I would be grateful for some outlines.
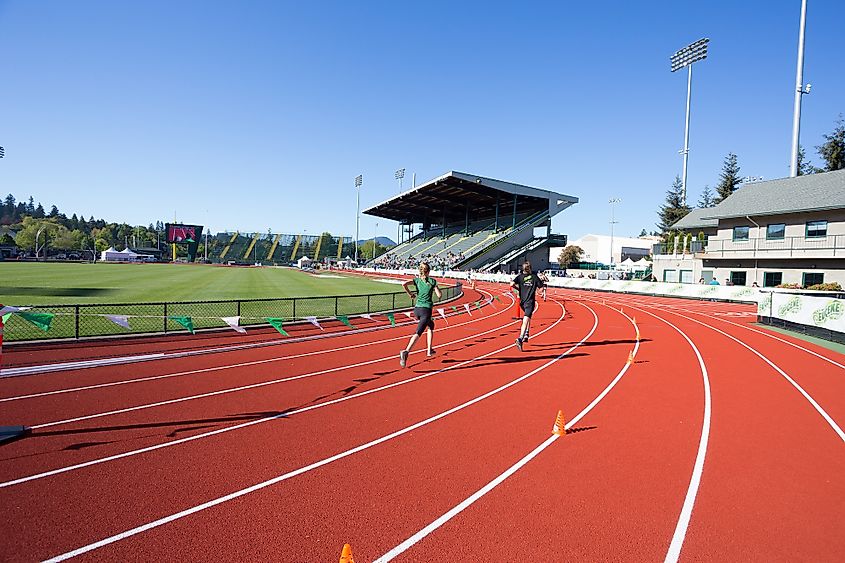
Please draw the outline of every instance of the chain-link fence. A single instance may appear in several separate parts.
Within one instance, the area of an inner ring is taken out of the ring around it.
[[[381,294],[216,301],[142,303],[62,305],[42,305],[26,308],[24,313],[47,313],[52,316],[47,329],[39,328],[38,323],[26,319],[25,315],[11,314],[6,321],[4,338],[6,342],[137,334],[155,334],[187,331],[184,323],[189,318],[194,330],[230,328],[223,318],[239,317],[239,326],[268,325],[267,318],[279,318],[291,322],[311,317],[319,319],[333,318],[339,315],[351,316],[369,313],[387,312],[410,307],[411,303],[406,293],[402,292]],[[449,301],[463,294],[459,284],[441,287],[443,301]]]

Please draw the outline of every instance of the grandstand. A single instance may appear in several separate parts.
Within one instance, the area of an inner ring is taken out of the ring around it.
[[[422,260],[428,260],[434,269],[474,269],[482,271],[514,271],[519,262],[529,259],[540,269],[548,268],[548,249],[551,242],[557,247],[567,237],[551,234],[551,217],[577,202],[577,198],[546,190],[459,172],[452,171],[365,210],[365,214],[400,222],[405,240],[370,264],[396,268],[414,267]]]
[[[328,259],[338,260],[354,254],[354,243],[351,237],[339,237],[326,233],[318,235],[293,234],[224,232],[208,237],[208,260],[215,263],[251,264],[260,263],[266,265],[288,265],[305,256],[318,263]]]

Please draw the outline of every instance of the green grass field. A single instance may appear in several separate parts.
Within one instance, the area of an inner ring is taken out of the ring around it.
[[[167,264],[88,264],[0,262],[0,304],[22,306],[54,304],[78,304],[232,300],[242,299],[374,294],[401,291],[401,286],[330,272],[314,275],[287,268],[274,268],[224,267],[205,265]],[[319,275],[341,276],[341,278],[323,277]]]

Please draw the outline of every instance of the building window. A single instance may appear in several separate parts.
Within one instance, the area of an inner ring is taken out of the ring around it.
[[[822,238],[827,236],[827,221],[811,221],[806,223],[806,238]]]
[[[768,224],[766,232],[766,240],[783,240],[785,235],[785,224],[781,223],[777,224]]]
[[[694,282],[693,275],[693,270],[680,270],[680,276],[679,280],[681,284],[682,283],[690,284]]]
[[[677,283],[679,278],[678,277],[678,270],[668,269],[663,271],[663,281],[668,282]]]
[[[738,226],[733,228],[733,241],[749,241],[749,233],[750,227],[746,226]]]
[[[764,287],[775,287],[782,284],[782,272],[764,272]]]
[[[743,271],[730,271],[730,278],[731,285],[740,286],[746,286],[746,278],[747,272]]]
[[[803,279],[802,284],[805,288],[813,285],[820,284],[824,283],[824,272],[804,272],[802,279]]]

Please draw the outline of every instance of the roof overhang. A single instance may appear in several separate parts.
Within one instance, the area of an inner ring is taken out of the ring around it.
[[[465,218],[468,207],[474,217],[494,217],[498,204],[500,213],[513,211],[515,199],[517,213],[538,212],[548,208],[550,217],[578,202],[578,198],[547,190],[460,172],[451,171],[365,210],[365,214],[406,223],[417,223],[426,221],[439,222],[445,217],[447,222]]]

